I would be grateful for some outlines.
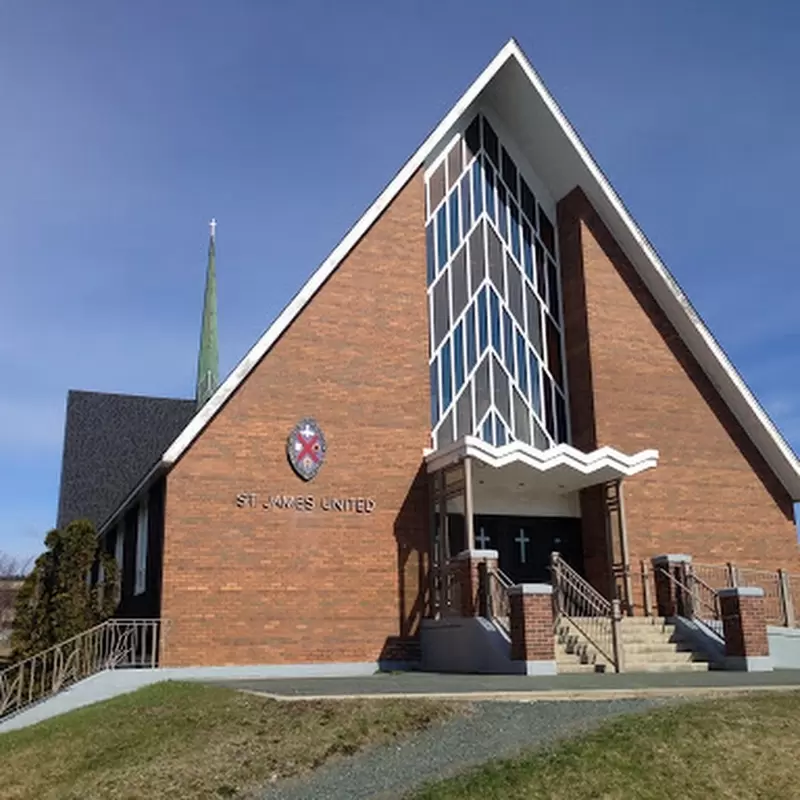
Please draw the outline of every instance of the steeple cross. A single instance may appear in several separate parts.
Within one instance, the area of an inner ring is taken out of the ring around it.
[[[215,238],[215,232],[217,224],[216,218],[212,218],[209,224],[211,238]]]

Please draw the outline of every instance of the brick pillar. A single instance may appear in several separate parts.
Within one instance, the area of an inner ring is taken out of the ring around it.
[[[655,599],[658,616],[668,618],[687,615],[685,606],[687,601],[683,596],[683,592],[660,571],[665,570],[677,580],[686,585],[686,569],[691,563],[691,556],[683,554],[667,554],[656,556],[652,560],[655,588]]]
[[[459,587],[461,616],[479,616],[485,613],[485,600],[482,596],[481,587],[481,565],[485,563],[488,570],[497,566],[499,555],[497,550],[465,550],[458,554],[452,561],[457,565],[457,570]]]
[[[753,671],[772,671],[773,665],[769,653],[769,646],[764,606],[764,589],[756,587],[732,587],[719,590],[720,609],[722,618],[726,657],[725,662],[726,669]]]
[[[528,675],[551,675],[556,673],[553,620],[552,594],[552,586],[548,584],[521,584],[509,588],[510,616],[511,655],[512,662],[516,662],[520,673]]]

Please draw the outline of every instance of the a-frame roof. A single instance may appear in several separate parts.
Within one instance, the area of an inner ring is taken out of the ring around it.
[[[794,501],[800,500],[800,465],[793,451],[744,382],[618,196],[514,39],[504,46],[290,302],[165,452],[157,465],[131,494],[133,498],[157,470],[171,467],[181,457],[311,299],[402,188],[450,136],[463,116],[484,102],[491,104],[514,134],[515,140],[557,200],[576,186],[580,186],[698,362]]]

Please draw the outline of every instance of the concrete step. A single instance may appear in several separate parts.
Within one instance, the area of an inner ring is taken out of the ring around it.
[[[588,673],[603,672],[604,668],[591,664],[571,663],[557,662],[556,668],[558,674],[565,674]]]
[[[660,653],[649,657],[647,656],[635,655],[625,658],[625,666],[636,664],[638,665],[670,663],[668,664],[692,663],[699,662],[699,659],[695,657],[693,653],[680,653],[676,654]]]
[[[691,646],[676,635],[675,626],[668,624],[662,618],[623,618],[621,626],[621,636],[625,660],[625,670],[632,672],[691,672],[708,670],[708,664],[692,651]],[[577,672],[612,671],[605,658],[596,651],[572,625],[564,624],[556,632],[554,637],[556,652],[557,668],[560,673]],[[583,627],[592,631],[595,621],[583,620]],[[577,626],[581,626],[582,620],[576,619]]]
[[[694,661],[692,662],[674,663],[670,662],[642,663],[625,664],[625,672],[693,672],[706,671],[710,668],[707,662]]]
[[[689,645],[678,642],[651,641],[653,642],[646,642],[624,643],[624,652],[633,656],[637,655],[648,656],[664,653],[691,653],[692,649]]]
[[[638,636],[627,636],[623,635],[620,639],[625,646],[632,646],[654,644],[668,644],[674,646],[679,646],[684,642],[677,636],[660,635]]]

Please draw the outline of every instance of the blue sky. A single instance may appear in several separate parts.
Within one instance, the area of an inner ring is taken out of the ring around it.
[[[622,197],[729,355],[796,450],[800,449],[800,329],[795,319],[800,298],[795,187],[800,184],[800,4],[793,2],[603,2],[325,2],[140,0],[136,3],[19,1],[3,3],[0,16],[0,240],[0,551],[33,555],[55,517],[66,392],[70,388],[176,396],[193,394],[209,217],[218,218],[218,272],[222,373],[228,372],[506,40],[515,35]]]

